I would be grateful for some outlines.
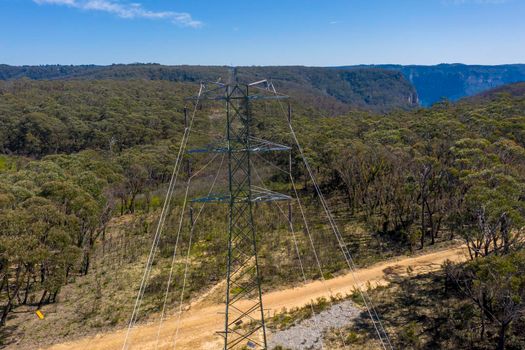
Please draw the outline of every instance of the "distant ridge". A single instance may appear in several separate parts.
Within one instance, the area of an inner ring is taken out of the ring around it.
[[[396,109],[407,109],[419,106],[416,90],[399,72],[375,67],[352,69],[333,69],[318,67],[288,66],[254,67],[237,67],[237,73],[240,80],[249,81],[270,78],[281,91],[292,95],[296,99],[309,104],[315,104],[316,108],[327,111],[328,114],[341,114],[353,109],[366,110],[377,112],[386,112]],[[133,79],[164,80],[176,82],[189,82],[226,80],[229,74],[229,67],[223,66],[167,66],[156,64],[132,64],[126,65],[119,64],[107,66],[86,65],[76,66],[50,65],[40,66],[18,66],[0,65],[0,80],[12,80],[24,78],[35,80],[79,79],[102,80],[125,80]]]
[[[506,84],[525,81],[525,64],[514,64],[490,66],[485,65],[445,64],[433,65],[435,66],[411,65],[371,65],[351,66],[337,67],[342,69],[357,68],[381,68],[400,72],[416,87],[421,105],[427,106],[444,99],[455,101],[467,96],[472,96],[481,92]]]
[[[341,113],[353,108],[366,109],[377,112],[383,112],[398,108],[410,108],[418,105],[429,106],[444,99],[454,101],[506,84],[525,81],[525,64],[487,65],[441,64],[432,66],[383,64],[385,65],[361,65],[334,67],[265,66],[240,67],[239,71],[244,78],[249,80],[255,77],[270,77],[284,88],[301,93],[309,100],[315,97],[320,106],[331,113]],[[24,78],[36,80],[69,79],[136,79],[165,80],[183,82],[196,82],[202,80],[212,80],[227,77],[229,68],[225,66],[198,66],[192,65],[166,66],[152,63],[138,64],[118,64],[106,66],[90,65],[62,65],[18,66],[0,65],[0,80],[8,80]],[[399,73],[403,76],[393,75],[387,72]]]

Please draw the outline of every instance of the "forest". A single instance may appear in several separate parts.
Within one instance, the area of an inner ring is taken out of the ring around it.
[[[248,66],[235,68],[235,72],[241,81],[256,81],[262,79],[272,79],[283,91],[294,92],[294,96],[309,104],[315,101],[316,108],[325,115],[335,115],[344,113],[351,109],[364,109],[383,112],[399,108],[409,109],[418,105],[417,93],[414,88],[401,73],[374,67],[356,67],[335,69],[319,67],[289,66]],[[225,66],[168,66],[156,64],[116,64],[108,66],[67,66],[57,65],[35,66],[16,66],[0,65],[0,80],[15,81],[26,78],[36,80],[142,80],[198,83],[200,81],[225,81],[232,72],[232,68]]]
[[[470,258],[466,263],[448,264],[433,283],[448,286],[440,305],[440,314],[457,315],[468,310],[469,321],[454,323],[458,318],[447,317],[438,324],[431,317],[411,319],[394,340],[397,348],[430,349],[521,349],[525,344],[522,327],[525,316],[525,258],[523,254],[525,227],[525,83],[513,84],[453,103],[444,100],[427,109],[406,105],[386,111],[381,107],[391,102],[379,102],[372,108],[352,103],[353,99],[334,91],[321,94],[330,84],[319,79],[313,88],[305,89],[292,80],[282,88],[292,97],[293,123],[320,185],[337,214],[345,217],[343,234],[361,267],[391,255],[410,254],[442,244],[466,244]],[[93,308],[68,320],[67,331],[57,331],[56,338],[79,334],[86,325],[94,329],[123,326],[130,313],[121,299],[110,302],[110,290],[126,295],[137,288],[110,274],[116,271],[136,279],[139,263],[144,259],[184,128],[182,120],[184,98],[195,93],[196,84],[163,80],[111,79],[21,80],[0,81],[0,328],[0,340],[8,346],[23,329],[24,312],[47,305],[67,305],[73,287],[80,293],[95,289],[84,302]],[[202,232],[190,253],[197,263],[190,270],[192,284],[186,298],[191,298],[217,282],[224,273],[225,225],[220,208],[211,208],[199,225]],[[259,232],[271,229],[261,241],[262,273],[267,289],[293,284],[301,279],[299,274],[289,274],[285,267],[295,264],[289,240],[278,233],[287,229],[275,208],[262,206],[256,223]],[[277,104],[254,109],[256,136],[287,144],[291,139]],[[221,136],[223,125],[217,121],[220,105],[211,104],[199,110],[191,146],[202,145]],[[266,155],[257,161],[264,181],[279,189],[287,189],[288,178],[280,169],[288,167],[287,157]],[[322,239],[326,225],[315,223],[319,253],[328,279],[344,271],[344,265],[332,255],[337,243]],[[314,213],[319,206],[296,148],[292,149],[293,176],[300,185],[300,195]],[[153,282],[146,292],[148,312],[158,311],[152,303],[163,291],[170,252],[164,248]],[[409,279],[396,282],[400,291],[378,291],[395,294],[409,287],[413,298],[426,296],[425,286]],[[196,194],[204,192],[213,173],[206,171],[197,184]],[[414,333],[423,329],[432,332],[432,341],[416,342]],[[308,278],[317,278],[312,261],[306,261]],[[210,159],[200,158],[191,161],[195,169],[205,165]],[[168,247],[175,237],[171,232],[160,247]],[[303,235],[299,243],[303,250],[309,244]],[[374,77],[396,73],[368,72]],[[323,110],[327,103],[333,105],[330,114]],[[178,224],[173,220],[168,223],[168,232]],[[345,77],[356,85],[351,71]],[[180,209],[180,203],[175,203],[173,213]],[[172,301],[176,306],[179,296],[174,295]],[[418,303],[407,303],[407,310]],[[34,332],[45,330],[34,325]]]

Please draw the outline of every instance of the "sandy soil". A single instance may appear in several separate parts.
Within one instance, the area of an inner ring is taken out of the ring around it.
[[[352,292],[356,284],[362,285],[369,283],[373,286],[387,283],[388,277],[393,274],[405,275],[409,266],[414,274],[437,270],[445,260],[458,261],[466,260],[467,254],[465,248],[461,247],[434,252],[419,256],[401,258],[380,263],[368,268],[357,270],[354,274],[350,273],[324,282],[316,281],[294,288],[268,293],[263,296],[264,307],[272,314],[284,308],[302,307],[318,297],[326,297],[340,293],[344,295]],[[221,347],[221,337],[214,333],[224,328],[224,305],[218,304],[212,305],[202,299],[191,305],[190,309],[183,313],[177,337],[175,338],[178,322],[177,316],[173,316],[165,321],[161,330],[158,345],[157,340],[158,324],[145,324],[137,326],[132,332],[128,349],[173,349],[175,344],[177,349],[217,349]],[[48,350],[83,350],[87,349],[100,350],[113,350],[122,349],[125,336],[125,330],[120,330],[53,346]]]

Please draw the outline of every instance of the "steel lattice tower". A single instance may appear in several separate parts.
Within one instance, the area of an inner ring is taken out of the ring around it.
[[[268,94],[275,91],[269,81],[265,80],[250,84],[230,84],[210,83],[206,84],[200,100],[224,100],[226,105],[226,144],[211,146],[205,149],[189,151],[190,153],[205,152],[216,152],[227,153],[228,165],[228,194],[216,194],[203,198],[193,200],[193,202],[220,202],[229,204],[227,280],[225,322],[223,333],[225,350],[242,348],[259,349],[267,349],[266,334],[261,286],[261,278],[257,253],[257,241],[253,215],[254,211],[253,203],[280,200],[291,200],[289,196],[258,187],[253,186],[250,155],[255,152],[290,151],[289,147],[256,138],[251,134],[252,114],[251,105],[254,100],[279,99],[287,97]],[[263,93],[251,94],[252,87],[256,87]],[[210,84],[213,88],[209,89]]]

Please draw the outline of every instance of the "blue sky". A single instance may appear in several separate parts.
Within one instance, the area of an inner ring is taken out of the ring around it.
[[[525,0],[224,0],[0,0],[0,63],[17,65],[30,64],[100,64],[146,62],[169,64],[258,65],[303,65],[322,66],[389,63],[412,64],[431,64],[459,62],[473,64],[525,63]]]

